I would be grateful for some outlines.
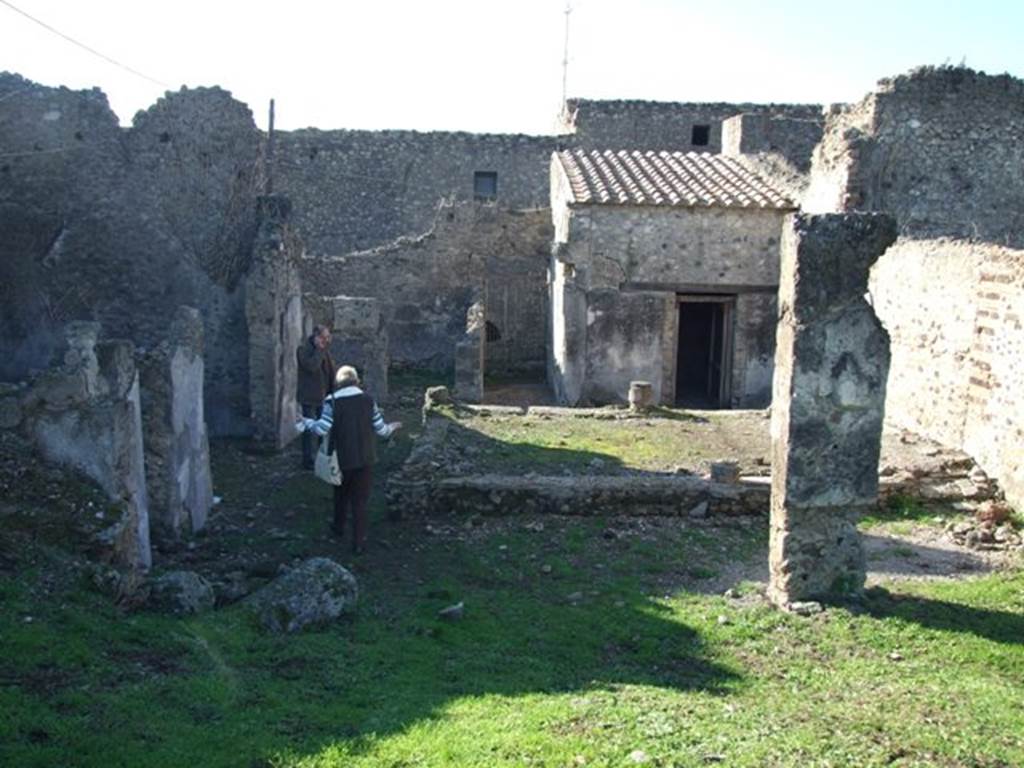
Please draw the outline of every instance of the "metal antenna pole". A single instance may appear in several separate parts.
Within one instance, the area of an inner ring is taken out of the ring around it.
[[[563,110],[567,97],[567,74],[569,59],[568,60],[569,46],[569,22],[572,9],[567,1],[564,13],[565,17],[564,49],[563,54],[563,63],[562,100]]]

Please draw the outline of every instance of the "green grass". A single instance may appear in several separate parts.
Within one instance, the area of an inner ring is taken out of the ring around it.
[[[1024,758],[1024,576],[1015,572],[962,583],[897,585],[870,593],[863,603],[808,619],[779,614],[756,599],[730,600],[698,590],[724,557],[688,546],[685,531],[604,540],[600,530],[616,521],[549,521],[541,533],[507,525],[423,541],[417,524],[376,521],[374,531],[402,548],[378,551],[358,567],[364,598],[356,616],[324,629],[286,638],[264,635],[236,608],[185,620],[144,613],[122,615],[106,598],[75,585],[44,603],[31,591],[42,569],[3,581],[0,683],[0,765],[263,766],[623,765],[632,751],[643,750],[655,765],[700,765],[719,758],[732,766],[1021,765]],[[437,619],[436,610],[459,599],[467,604],[465,620],[450,625]]]
[[[387,521],[379,493],[374,499],[370,553],[353,564],[363,597],[354,616],[290,638],[266,635],[239,606],[184,620],[147,612],[125,613],[96,591],[37,515],[21,510],[0,533],[0,766],[239,766],[243,768],[449,766],[624,766],[639,749],[653,766],[933,766],[970,768],[1024,765],[1024,573],[1017,570],[965,581],[891,582],[860,600],[807,618],[783,614],[767,606],[737,564],[765,562],[767,525],[710,527],[677,520],[535,517]],[[220,506],[191,566],[205,572],[229,570],[241,562],[328,554],[351,563],[336,543],[324,540],[328,490],[294,468],[299,456],[253,456],[236,443],[218,443],[213,448]],[[381,476],[395,469],[409,444],[407,434],[382,453]],[[436,612],[459,600],[467,606],[463,621],[446,624]],[[739,599],[720,595],[737,581]]]
[[[746,473],[766,467],[765,460],[768,450],[768,427],[761,414],[706,414],[699,417],[680,410],[662,409],[641,418],[609,409],[607,418],[582,418],[493,414],[479,415],[465,410],[448,408],[440,411],[453,422],[448,436],[451,448],[461,459],[470,462],[474,472],[528,473],[548,474],[564,471],[594,474],[613,474],[624,470],[662,472],[673,472],[678,466],[694,471],[706,470],[712,461],[727,458],[738,462]]]
[[[861,520],[861,527],[868,528],[884,525],[892,532],[898,534],[907,533],[915,524],[930,524],[941,525],[945,521],[942,511],[933,506],[927,506],[916,499],[898,495],[890,498],[886,504]]]

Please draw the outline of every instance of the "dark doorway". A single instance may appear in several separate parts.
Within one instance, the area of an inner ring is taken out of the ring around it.
[[[676,371],[676,404],[684,407],[710,409],[727,407],[729,402],[729,362],[731,358],[731,336],[730,332],[732,301],[729,297],[709,297],[680,300],[679,306],[677,364]]]

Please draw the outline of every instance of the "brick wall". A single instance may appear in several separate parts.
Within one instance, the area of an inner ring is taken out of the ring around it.
[[[1024,400],[1019,396],[1024,387],[1024,306],[1024,251],[951,240],[920,241],[904,239],[888,250],[873,270],[870,287],[877,313],[891,335],[893,357],[886,405],[888,419],[946,444],[965,448],[987,472],[998,478],[1014,504],[1024,506]]]

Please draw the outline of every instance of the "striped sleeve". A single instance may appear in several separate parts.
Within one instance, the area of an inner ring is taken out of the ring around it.
[[[333,423],[333,400],[329,398],[324,401],[320,418],[316,420],[306,419],[306,428],[319,436],[325,436],[330,430]]]
[[[390,437],[393,431],[392,426],[386,423],[378,406],[374,402],[372,413],[372,425],[376,434],[384,438]]]

